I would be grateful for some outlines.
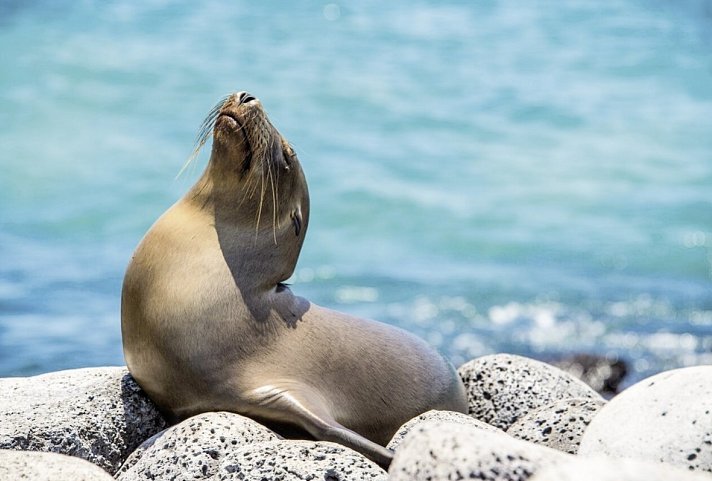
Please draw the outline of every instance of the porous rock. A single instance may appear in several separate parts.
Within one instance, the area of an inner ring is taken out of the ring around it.
[[[605,401],[600,399],[582,399],[564,399],[538,409],[523,416],[507,430],[507,434],[519,439],[531,442],[572,454],[576,454],[583,434],[597,412],[605,405]]]
[[[36,481],[113,481],[112,476],[102,469],[84,460],[77,458],[55,453],[7,450],[0,450],[0,481],[14,481],[24,479]]]
[[[690,470],[712,471],[712,366],[698,366],[663,372],[639,382],[612,399],[595,417],[582,437],[579,454],[634,458],[677,465]]]
[[[235,414],[223,413],[210,413],[189,419],[153,439],[151,445],[145,447],[138,460],[129,460],[117,475],[117,481],[176,480],[303,481],[309,480],[330,481],[364,480],[387,481],[386,473],[374,463],[352,450],[334,443],[290,440],[279,440],[276,435],[254,421]]]
[[[705,474],[687,471],[679,467],[657,462],[649,462],[631,459],[600,457],[577,457],[563,463],[544,468],[529,480],[532,481],[710,481],[710,477]]]
[[[146,439],[166,427],[166,422],[124,367],[102,367],[62,371],[26,378],[1,378],[0,384],[0,449],[54,452],[82,458],[112,473],[116,471],[129,454]]]
[[[421,424],[412,430],[405,438],[396,453],[389,469],[390,481],[440,481],[460,479],[469,479],[491,481],[524,481],[542,468],[562,462],[572,456],[556,450],[515,439],[504,433],[487,431],[466,424],[449,421],[429,421]]]
[[[430,410],[408,421],[401,426],[386,447],[395,451],[407,434],[413,429],[424,422],[433,421],[450,421],[473,426],[474,428],[494,432],[500,432],[502,431],[495,427],[464,414],[457,412],[450,411]]]
[[[170,479],[176,476],[181,476],[187,479],[208,479],[216,473],[221,460],[229,453],[249,444],[277,440],[278,436],[262,425],[241,415],[225,412],[213,412],[197,415],[167,429],[144,442],[126,461],[117,474],[119,480],[160,479]]]
[[[217,473],[214,479],[227,480],[265,481],[388,481],[387,473],[377,465],[360,454],[344,446],[330,442],[294,440],[285,440],[260,443],[244,447],[227,455],[221,462]]]
[[[575,398],[602,399],[600,395],[582,381],[555,367],[536,360],[509,354],[496,354],[478,358],[464,364],[458,370],[467,390],[470,416],[502,429],[506,430],[520,418],[531,411],[563,399]]]

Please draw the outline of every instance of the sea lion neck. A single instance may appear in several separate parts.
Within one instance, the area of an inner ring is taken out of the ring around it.
[[[293,274],[307,228],[309,211],[308,191],[303,171],[294,151],[287,141],[271,123],[258,100],[244,92],[226,98],[215,106],[203,125],[212,126],[213,140],[210,158],[203,174],[183,199],[194,208],[202,211],[216,231],[220,250],[236,283],[243,292],[273,292]]]
[[[217,171],[207,168],[205,173],[182,200],[188,210],[201,212],[207,226],[215,232],[218,248],[242,296],[254,296],[277,290],[280,285],[291,277],[296,265],[308,224],[308,196],[289,197],[288,193],[298,194],[301,190],[293,192],[286,189],[276,205],[271,195],[251,200],[245,191],[245,182],[235,182],[234,176],[217,175]]]

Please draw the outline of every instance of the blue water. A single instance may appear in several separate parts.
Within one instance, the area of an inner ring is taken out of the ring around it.
[[[223,94],[244,89],[261,98],[274,123],[296,148],[308,178],[312,197],[312,220],[292,288],[319,304],[403,326],[425,338],[458,364],[474,356],[504,351],[539,357],[579,351],[622,355],[634,367],[633,379],[672,367],[712,362],[712,5],[709,1],[615,0],[611,1],[341,2],[0,1],[0,375],[26,375],[64,368],[122,363],[119,304],[122,275],[135,245],[154,220],[192,184],[206,162],[207,149],[188,172],[175,181],[204,115]]]

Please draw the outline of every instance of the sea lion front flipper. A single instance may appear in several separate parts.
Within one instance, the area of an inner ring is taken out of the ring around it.
[[[393,459],[393,451],[386,448],[339,424],[328,411],[324,402],[317,393],[305,386],[290,385],[288,389],[284,386],[268,385],[251,391],[250,398],[259,407],[254,411],[257,415],[276,421],[296,424],[318,440],[329,441],[341,444],[357,451],[378,464],[386,470]]]

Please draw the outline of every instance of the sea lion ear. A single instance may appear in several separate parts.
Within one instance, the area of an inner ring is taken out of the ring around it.
[[[301,210],[298,206],[292,213],[291,216],[293,225],[295,230],[295,234],[297,237],[300,235],[302,227],[302,215]]]

